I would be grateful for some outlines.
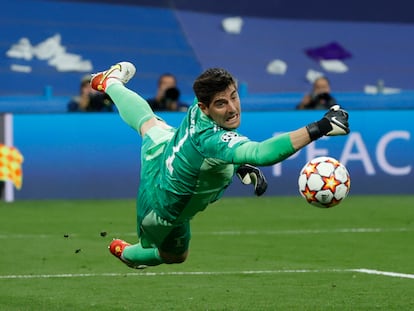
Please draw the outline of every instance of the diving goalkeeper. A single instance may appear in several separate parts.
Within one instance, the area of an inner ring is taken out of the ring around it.
[[[212,68],[205,71],[194,81],[193,88],[196,99],[178,128],[173,128],[157,117],[143,98],[124,86],[134,75],[136,70],[132,63],[122,62],[92,76],[91,84],[93,88],[109,95],[117,107],[121,118],[142,136],[140,183],[137,198],[137,227],[139,243],[131,244],[119,239],[113,240],[109,247],[109,251],[127,265],[133,268],[141,268],[163,264],[182,263],[187,259],[191,235],[190,221],[195,215],[220,198],[236,173],[244,183],[253,182],[257,196],[265,192],[266,182],[260,171],[254,166],[269,166],[282,161],[311,142],[325,135],[345,135],[349,133],[348,114],[338,106],[331,107],[321,120],[310,124],[299,129],[259,142],[252,141],[237,132],[241,119],[241,109],[236,80],[228,71],[220,68]]]

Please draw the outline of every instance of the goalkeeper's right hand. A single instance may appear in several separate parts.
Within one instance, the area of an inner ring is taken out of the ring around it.
[[[325,135],[329,136],[346,135],[350,132],[348,120],[348,114],[345,110],[341,109],[339,105],[333,105],[320,121],[312,123],[306,126],[310,137],[312,141],[317,139]]]
[[[265,192],[267,188],[267,181],[264,175],[260,169],[254,166],[247,164],[243,164],[245,165],[242,165],[237,169],[236,174],[239,178],[243,184],[253,184],[254,188],[254,193],[258,196],[260,196],[265,193]]]

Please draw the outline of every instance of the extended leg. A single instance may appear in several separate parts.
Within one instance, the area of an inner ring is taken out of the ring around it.
[[[101,92],[104,92],[110,96],[117,108],[122,119],[130,126],[143,136],[145,133],[151,126],[156,125],[160,122],[156,117],[148,103],[141,96],[124,86],[134,75],[136,71],[135,67],[132,63],[126,62],[120,62],[107,70],[93,75],[91,81],[92,88]]]

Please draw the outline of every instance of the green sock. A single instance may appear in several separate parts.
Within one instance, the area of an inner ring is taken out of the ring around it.
[[[116,106],[122,119],[130,126],[140,133],[140,129],[143,123],[155,116],[151,108],[145,99],[144,99],[136,93],[131,90],[127,88],[121,83],[112,83],[107,87],[106,92],[109,95]]]
[[[122,257],[135,265],[141,265],[154,266],[164,263],[159,254],[158,249],[154,248],[143,248],[140,243],[125,247],[122,253]]]

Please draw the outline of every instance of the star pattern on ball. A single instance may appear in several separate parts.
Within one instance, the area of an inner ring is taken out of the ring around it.
[[[317,173],[317,165],[320,163],[311,163],[304,169],[303,174],[305,174],[307,178],[309,178],[311,174],[315,173],[316,171]]]
[[[334,193],[336,188],[341,182],[336,179],[334,175],[332,175],[328,177],[323,177],[324,184],[322,188],[322,190],[330,190]]]

